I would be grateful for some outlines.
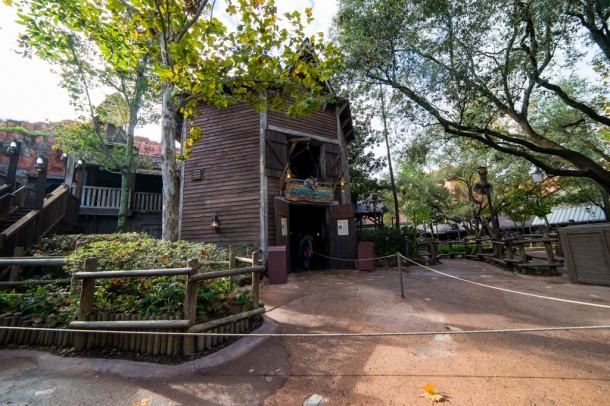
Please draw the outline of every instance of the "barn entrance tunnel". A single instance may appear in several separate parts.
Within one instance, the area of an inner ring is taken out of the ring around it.
[[[300,253],[300,242],[303,237],[309,233],[313,238],[312,248],[315,253],[327,256],[329,251],[328,230],[328,210],[326,206],[304,205],[306,204],[299,205],[291,204],[289,209],[290,223],[290,265],[291,271],[298,271],[304,269],[304,261]],[[327,260],[319,255],[314,254],[310,260],[310,269],[324,269],[327,265]]]

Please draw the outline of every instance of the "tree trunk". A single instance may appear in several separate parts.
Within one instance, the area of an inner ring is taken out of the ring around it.
[[[138,74],[137,80],[135,86],[135,91],[129,107],[129,119],[124,164],[121,170],[121,194],[119,211],[117,228],[118,232],[126,232],[126,227],[132,186],[131,185],[131,174],[133,169],[134,153],[134,143],[135,129],[138,123],[142,98],[148,87],[148,78],[143,74],[144,70],[148,65],[148,57],[143,58],[143,65],[142,69]]]
[[[175,102],[172,95],[174,88],[173,84],[164,83],[162,89],[162,168],[163,194],[162,231],[162,239],[168,241],[176,241],[178,237],[179,188],[179,178],[176,163],[176,149],[177,113]]]
[[[397,230],[400,230],[400,218],[398,198],[395,182],[394,174],[391,159],[391,152],[389,143],[389,139],[387,127],[387,116],[385,108],[385,94],[383,93],[383,89],[380,84],[381,108],[381,112],[383,120],[384,130],[384,137],[386,146],[387,154],[388,165],[390,176],[391,187],[393,196],[396,222],[395,225],[393,224]]]

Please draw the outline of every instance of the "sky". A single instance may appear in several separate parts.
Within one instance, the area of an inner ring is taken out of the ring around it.
[[[51,65],[37,58],[27,59],[16,53],[17,45],[17,39],[21,26],[15,23],[16,15],[15,9],[0,3],[0,120],[10,119],[29,122],[56,121],[77,118],[76,113],[70,105],[67,92],[59,86],[59,76],[52,72]],[[280,14],[286,11],[295,10],[303,11],[307,7],[312,7],[314,20],[311,27],[312,32],[322,31],[327,34],[332,18],[336,11],[336,0],[277,0],[276,4]],[[160,127],[156,125],[149,125],[144,127],[136,129],[136,135],[145,136],[151,139],[160,140]],[[97,102],[103,101],[105,95],[101,93],[96,95]]]

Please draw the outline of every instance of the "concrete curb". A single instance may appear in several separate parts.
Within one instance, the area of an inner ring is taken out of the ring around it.
[[[106,373],[127,378],[169,378],[181,375],[193,373],[202,370],[217,367],[234,360],[242,356],[262,344],[269,337],[242,337],[239,341],[208,356],[178,365],[166,365],[125,360],[109,359],[77,358],[67,358],[43,352],[30,350],[0,350],[0,360],[26,359],[44,369],[69,371],[75,373],[91,372],[96,373]],[[263,324],[252,333],[267,334],[276,333],[276,328],[269,318],[263,316]]]

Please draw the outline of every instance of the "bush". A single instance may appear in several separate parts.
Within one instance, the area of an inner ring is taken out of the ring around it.
[[[103,235],[63,235],[43,240],[29,252],[36,255],[69,256],[72,261],[63,268],[67,275],[80,271],[85,258],[98,257],[98,271],[175,268],[185,267],[188,259],[198,259],[201,265],[201,271],[208,271],[224,267],[220,265],[206,264],[205,261],[227,260],[227,252],[209,244],[180,241],[171,243],[155,239],[143,234],[127,233]],[[100,285],[94,293],[94,312],[127,312],[147,316],[182,313],[186,287],[185,276],[167,277],[155,278],[114,278],[97,280]],[[70,292],[70,288],[48,285],[30,289],[23,294],[0,292],[0,312],[18,311],[38,322],[66,324],[75,319],[79,300],[78,292]],[[198,292],[198,311],[199,321],[217,318],[253,308],[250,291],[239,287],[232,279],[226,278],[200,285]]]
[[[404,255],[410,254],[412,256],[417,253],[415,242],[413,236],[405,229],[400,230],[400,231],[393,228],[383,227],[375,229],[367,229],[359,230],[357,234],[358,241],[374,242],[375,246],[375,253],[376,257],[386,256],[396,254],[398,251]],[[408,254],[407,250],[405,238],[408,238]]]

